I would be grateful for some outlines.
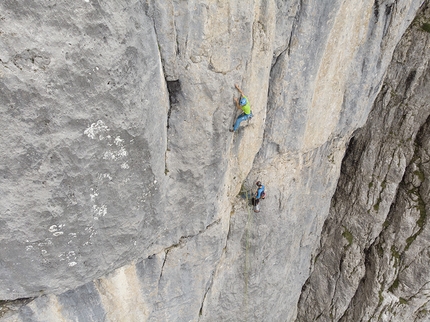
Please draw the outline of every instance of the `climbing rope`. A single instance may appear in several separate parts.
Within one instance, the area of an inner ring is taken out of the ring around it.
[[[245,260],[245,265],[244,280],[245,284],[244,291],[244,309],[247,315],[248,311],[248,294],[249,272],[250,268],[249,249],[250,243],[249,236],[250,230],[252,226],[253,218],[249,203],[249,195],[247,190],[246,192],[246,206],[248,214],[246,226],[245,228],[246,232],[246,239]]]

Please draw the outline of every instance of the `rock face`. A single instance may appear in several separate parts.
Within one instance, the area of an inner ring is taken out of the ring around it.
[[[83,1],[78,4],[39,4],[29,1],[21,6],[12,1],[6,1],[1,3],[1,98],[3,138],[1,142],[1,189],[2,193],[1,212],[1,298],[6,299],[35,296],[47,292],[59,292],[81,284],[128,262],[157,240],[156,234],[148,234],[148,226],[168,221],[164,212],[158,212],[160,183],[164,170],[168,97],[157,47],[146,44],[156,42],[155,32],[147,29],[147,24],[152,24],[138,3],[125,9],[112,2],[103,7]]]
[[[425,227],[421,208],[387,214],[404,170],[410,173],[403,192],[419,205],[426,203],[425,126],[415,138],[421,125],[404,122],[404,137],[410,135],[421,149],[396,150],[397,141],[384,148],[395,153],[397,167],[388,167],[383,156],[366,159],[362,171],[376,165],[369,206],[374,216],[363,229],[363,243],[354,242],[361,219],[341,219],[361,204],[348,205],[352,194],[336,195],[329,207],[338,181],[342,157],[353,133],[343,167],[355,161],[366,144],[354,131],[364,124],[379,92],[381,104],[422,90],[410,104],[418,107],[425,101],[426,63],[391,71],[382,84],[395,47],[421,5],[422,0],[376,1],[251,1],[244,3],[236,1],[134,1],[26,2],[4,1],[0,3],[0,107],[2,113],[0,231],[0,315],[4,321],[284,321],[323,318],[336,319],[369,315],[366,310],[388,314],[385,308],[399,299],[398,316],[411,316],[420,299],[412,298],[412,290],[428,281],[424,275],[417,283],[412,268],[427,264],[423,261],[409,266]],[[327,295],[312,290],[327,268],[339,267],[339,259],[355,253],[368,256],[336,273],[344,279],[341,294],[330,295],[337,311],[331,316]],[[233,134],[228,131],[238,113],[232,99],[239,96],[233,84],[239,84],[250,100],[254,117]],[[394,248],[398,265],[383,281],[377,309],[366,292],[373,293],[376,282],[359,281],[367,271],[382,277],[393,252],[385,247]],[[258,215],[251,211],[248,200],[257,178],[267,186],[267,196]],[[315,253],[327,215],[321,246],[354,238],[351,244],[338,245],[336,255],[322,246],[316,259]],[[362,135],[375,150],[386,131],[369,129]],[[394,237],[403,220],[411,225],[407,247]],[[425,113],[402,105],[406,114],[424,124]],[[380,112],[385,127],[401,121],[391,113]],[[382,255],[370,251],[375,240],[384,240]],[[360,313],[346,307],[352,300],[365,305]],[[347,189],[362,192],[368,176]],[[359,267],[353,282],[346,281],[352,268]],[[318,303],[311,312],[305,298]],[[401,90],[393,85],[407,75]],[[379,226],[394,230],[384,237]],[[304,282],[306,286],[299,307],[298,302]],[[418,41],[424,50],[428,50],[428,43]]]
[[[365,126],[354,134],[342,165],[341,175],[322,234],[320,249],[315,259],[314,269],[304,288],[299,305],[298,321],[429,321],[428,293],[429,237],[428,219],[429,203],[429,141],[430,135],[429,82],[430,32],[424,28],[430,19],[430,6],[426,4],[398,45],[379,94]]]

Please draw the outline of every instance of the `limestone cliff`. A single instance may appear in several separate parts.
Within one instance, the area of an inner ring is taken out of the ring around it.
[[[331,267],[322,254],[330,242],[326,232],[332,219],[337,234],[332,242],[345,241],[346,231],[357,239],[352,220],[342,223],[333,210],[345,217],[352,194],[339,196],[338,179],[342,158],[350,141],[343,168],[357,158],[354,146],[363,147],[356,129],[363,126],[379,93],[385,103],[389,97],[411,96],[411,91],[429,84],[424,64],[389,73],[383,81],[395,48],[424,1],[420,0],[356,1],[327,0],[193,1],[166,0],[128,1],[6,1],[0,2],[0,107],[2,113],[0,231],[0,291],[1,321],[273,321],[313,320],[315,312],[302,309],[310,305],[299,299],[303,285],[305,294],[319,274],[318,267]],[[372,197],[376,223],[369,222],[374,238],[363,230],[368,246],[354,242],[334,255],[344,257],[342,251],[368,254],[357,278],[368,272],[384,274],[373,266],[389,257],[372,257],[372,239],[384,240],[382,250],[395,249],[402,265],[407,262],[403,256],[418,243],[410,241],[408,249],[394,243],[392,235],[378,236],[377,225],[394,229],[395,225],[383,224],[386,218],[404,217],[405,222],[420,222],[407,237],[422,236],[424,219],[399,207],[398,213],[386,214],[397,183],[385,181],[374,171]],[[336,308],[335,316],[326,310],[327,294],[308,291],[329,319],[367,316],[373,304],[357,290],[375,289],[363,281],[330,298]],[[414,156],[397,157],[411,177],[404,184],[404,194],[424,196],[426,189],[425,152],[409,148]],[[415,274],[401,271],[400,267],[382,282],[378,315],[392,301],[392,294],[409,302],[404,286],[410,281],[416,288]],[[237,115],[232,99],[239,96],[233,84],[239,84],[250,100],[254,117],[233,134],[228,131]],[[257,179],[264,181],[269,193],[258,216],[251,210],[246,198]],[[408,125],[403,131],[426,150],[424,129],[416,136]],[[371,160],[381,172],[397,171],[382,158]],[[363,313],[345,307],[353,300],[363,304]],[[403,91],[391,84],[411,75]],[[375,145],[381,143],[383,131],[377,136],[369,129]],[[412,175],[418,170],[424,175],[415,183]],[[355,185],[360,192],[367,181],[361,180]],[[412,316],[400,307],[398,315]],[[390,121],[372,122],[390,127]],[[417,41],[425,50],[428,42]],[[337,275],[349,274],[343,268]],[[328,217],[322,237],[322,225]]]
[[[381,89],[365,126],[353,135],[343,162],[339,181],[322,234],[320,248],[315,258],[313,272],[304,287],[299,307],[298,321],[428,321],[430,308],[428,303],[429,263],[429,231],[427,215],[429,211],[429,157],[430,95],[429,91],[430,67],[430,35],[428,27],[430,16],[430,7],[427,3],[398,44]]]

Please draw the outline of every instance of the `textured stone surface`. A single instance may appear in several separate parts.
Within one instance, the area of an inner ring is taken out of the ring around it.
[[[304,288],[299,306],[298,321],[428,321],[427,295],[429,276],[426,272],[429,259],[427,248],[429,244],[427,222],[428,205],[429,105],[429,76],[430,34],[421,27],[430,18],[428,5],[415,20],[398,45],[381,91],[365,126],[356,133],[349,144],[337,190],[333,198],[329,216],[324,226],[320,249],[316,256],[314,269]]]
[[[157,211],[159,196],[156,191],[160,185],[158,177],[164,176],[164,156],[166,144],[165,128],[168,99],[154,32],[139,3],[124,8],[114,2],[105,3],[104,7],[89,2],[69,3],[27,2],[23,6],[11,1],[1,2],[1,101],[3,138],[1,142],[1,251],[1,297],[7,299],[38,295],[48,291],[63,290],[79,285],[129,261],[157,239],[156,235],[148,232],[148,226],[162,222],[163,214]]]
[[[422,1],[351,2],[333,1],[203,1],[137,1],[130,3],[91,0],[82,2],[0,3],[0,73],[2,124],[5,140],[1,140],[1,156],[0,299],[36,298],[28,304],[23,299],[8,303],[4,321],[104,320],[109,321],[197,321],[294,320],[301,287],[308,277],[311,258],[319,241],[321,228],[328,214],[346,144],[355,129],[364,124],[388,66],[394,48]],[[239,84],[250,100],[254,116],[234,134],[227,132],[237,114],[232,98],[239,96],[233,84]],[[262,204],[262,213],[254,214],[243,197],[260,178],[268,188],[268,197]]]
[[[337,39],[334,27],[338,18],[345,23],[344,28],[355,31],[358,38],[362,30],[348,26],[363,23],[363,17],[352,9],[347,20],[334,14],[346,9],[335,7],[332,1],[327,7],[301,3],[297,11],[297,23],[293,26],[302,33],[293,33],[289,48],[277,58],[272,69],[263,145],[257,156],[245,185],[249,189],[257,179],[263,180],[267,183],[269,197],[264,203],[263,211],[253,220],[247,220],[247,211],[239,210],[234,222],[241,223],[231,226],[227,245],[226,262],[220,270],[208,295],[208,313],[202,315],[209,321],[218,318],[228,320],[231,315],[240,320],[293,320],[296,314],[296,306],[302,286],[308,275],[313,253],[318,244],[322,225],[328,213],[330,201],[337,182],[339,167],[349,133],[363,122],[377,94],[385,69],[384,65],[389,63],[386,57],[390,57],[398,36],[394,31],[403,26],[397,20],[409,7],[410,3],[404,3],[405,9],[400,5],[388,15],[376,16],[374,7],[368,21],[368,29],[364,33],[373,37],[364,38],[362,43],[343,65],[338,65],[336,55],[331,62],[322,50],[330,40],[334,41],[340,50],[349,45],[349,37]],[[306,113],[313,103],[316,110],[326,108],[326,101],[333,101],[330,96],[313,97],[317,82],[329,82],[333,76],[340,77],[344,86],[340,91],[344,96],[341,106],[332,107],[337,113],[322,115],[315,127],[322,126],[327,118],[338,118],[337,124],[324,143],[320,143],[326,129],[316,129],[318,135],[314,135],[308,122],[315,119]],[[235,234],[239,234],[242,252],[241,256],[237,256],[237,251],[227,252],[236,247]],[[339,73],[325,74],[325,66],[328,62],[335,68],[340,68]],[[237,276],[245,275],[243,283],[237,283]],[[384,57],[379,63],[370,59],[377,56]],[[385,29],[381,26],[389,24],[393,29]],[[367,3],[368,7],[360,7],[370,10],[373,4]],[[382,4],[380,10],[385,10],[386,4]]]

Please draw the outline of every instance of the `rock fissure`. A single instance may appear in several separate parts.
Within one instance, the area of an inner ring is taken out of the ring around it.
[[[176,21],[173,17],[173,22],[175,33],[175,53],[178,58],[180,58],[181,51],[180,50],[180,42],[178,37],[178,33]],[[184,55],[185,55],[187,47],[186,47],[188,42],[188,38],[187,36],[185,43],[184,41],[185,46],[184,51]]]
[[[10,311],[14,311],[18,310],[22,306],[26,305],[35,299],[35,297],[31,297],[33,298],[20,298],[13,300],[0,300],[0,318]]]
[[[158,282],[158,286],[160,283],[161,279],[163,275],[163,272],[165,264],[167,260],[167,256],[171,248],[164,250],[164,255],[163,262],[161,268],[159,277]]]
[[[206,289],[204,295],[202,299],[200,308],[199,313],[199,320],[200,322],[200,318],[203,314],[203,307],[208,293],[213,283],[214,273],[215,275],[216,270],[216,268],[211,274],[211,275],[210,279],[209,284]]]
[[[395,2],[391,4],[385,4],[385,8],[384,12],[385,16],[384,15],[385,20],[384,25],[382,36],[383,37],[385,37],[387,34],[389,30],[389,28],[392,22],[392,18],[394,14],[393,11],[396,11],[396,2]]]
[[[288,46],[283,50],[277,55],[273,58],[272,63],[270,74],[271,76],[273,72],[273,71],[277,66],[282,55],[283,56],[284,56],[288,50]],[[270,89],[268,92],[270,93]],[[270,84],[269,85],[270,87]],[[268,100],[269,102],[269,99]]]
[[[165,251],[167,256],[167,253],[175,248],[183,246],[187,241],[188,240],[197,237],[197,236],[202,234],[213,227],[214,226],[220,223],[221,219],[222,218],[219,218],[206,226],[205,228],[194,234],[183,236],[180,237],[177,243],[173,244],[170,246],[165,248],[164,250]]]
[[[342,274],[338,273],[334,282],[333,298],[332,296],[331,301],[331,302],[329,306],[329,312],[330,316],[333,316],[333,314],[337,315],[336,312],[337,311],[334,300],[337,293],[338,284],[340,279],[341,275]],[[323,310],[320,314],[320,317],[324,312]]]
[[[421,297],[419,296],[428,292],[422,292],[424,291],[428,291],[429,289],[430,288],[426,287],[430,285],[430,283],[429,281],[421,285],[421,286],[415,293],[410,296],[407,300],[410,300],[417,297]]]
[[[203,309],[205,302],[207,298],[207,294],[209,293],[214,282],[215,277],[220,267],[220,266],[224,259],[226,254],[228,241],[231,228],[231,222],[230,217],[229,215],[228,226],[228,230],[225,236],[225,240],[223,249],[219,258],[219,259],[215,265],[215,269],[211,272],[211,275],[208,287],[206,288],[200,307],[198,321],[200,321],[203,315]],[[206,227],[208,228],[213,225],[220,222],[221,218]]]
[[[167,114],[167,129],[171,128],[170,127],[170,121],[172,110],[174,110],[178,105],[179,101],[179,97],[181,94],[181,85],[179,80],[175,80],[169,81],[166,80],[167,88],[169,95],[169,108]]]
[[[292,24],[291,32],[288,40],[288,44],[286,50],[289,56],[291,53],[291,46],[293,39],[294,35],[299,24],[300,17],[302,16],[303,0],[299,0],[298,2],[298,6],[295,17],[294,18],[295,23]]]

